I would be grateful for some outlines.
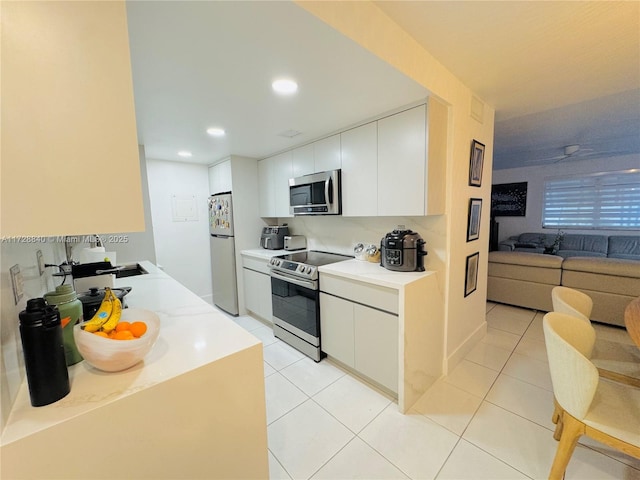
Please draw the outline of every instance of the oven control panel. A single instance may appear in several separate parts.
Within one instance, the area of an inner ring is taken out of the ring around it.
[[[313,279],[317,278],[317,267],[281,259],[274,257],[269,260],[269,265],[272,269],[293,274],[304,278]]]

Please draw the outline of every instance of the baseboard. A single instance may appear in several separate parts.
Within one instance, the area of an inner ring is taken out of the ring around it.
[[[445,365],[443,366],[445,375],[450,373],[469,353],[484,337],[487,331],[487,323],[485,319],[481,324],[474,332],[470,334],[454,352],[446,358]]]
[[[201,298],[206,302],[211,305],[213,305],[213,295],[211,294],[207,294],[209,295],[202,295]]]

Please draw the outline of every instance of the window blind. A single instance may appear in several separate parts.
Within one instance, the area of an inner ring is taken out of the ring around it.
[[[633,169],[625,171],[602,173],[578,176],[550,178],[544,181],[544,200],[542,222],[544,228],[611,229],[609,230],[625,229],[640,230],[640,170]]]

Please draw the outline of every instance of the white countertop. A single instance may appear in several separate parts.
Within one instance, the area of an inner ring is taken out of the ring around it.
[[[157,313],[161,321],[160,335],[152,350],[141,363],[122,372],[107,373],[94,369],[84,362],[69,367],[71,390],[67,396],[57,402],[41,407],[31,407],[27,383],[23,382],[2,434],[1,445],[7,444],[116,401],[120,399],[260,343],[258,339],[240,327],[233,321],[149,262],[139,262],[150,274],[117,279],[115,287],[132,286],[132,291],[125,297],[128,307],[149,309]]]
[[[275,256],[288,254],[297,252],[296,251],[290,251],[282,249],[280,250],[272,250],[261,248],[255,249],[241,250],[241,255],[252,257],[260,259],[269,259]],[[305,250],[297,250],[298,252]]]
[[[322,274],[329,274],[373,284],[390,288],[399,289],[413,282],[436,273],[432,271],[416,272],[401,272],[391,271],[384,268],[378,263],[371,263],[371,262],[352,259],[322,266],[317,269]]]

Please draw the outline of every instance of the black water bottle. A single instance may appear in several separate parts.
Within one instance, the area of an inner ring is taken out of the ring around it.
[[[54,402],[66,396],[70,390],[70,386],[64,348],[63,334],[59,312],[56,306],[49,305],[44,298],[29,299],[25,310],[19,313],[20,329],[27,378],[32,406],[43,406]]]

